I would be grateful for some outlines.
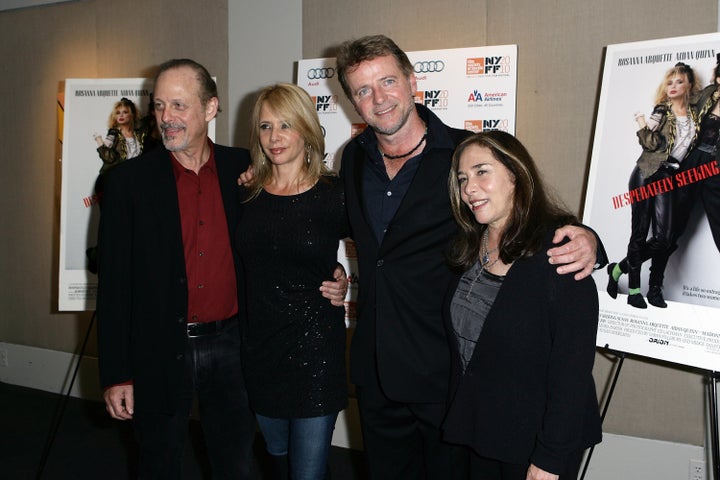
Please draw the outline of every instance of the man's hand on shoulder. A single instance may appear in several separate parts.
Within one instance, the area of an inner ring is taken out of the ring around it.
[[[560,246],[552,248],[547,251],[549,258],[549,263],[553,265],[559,265],[556,272],[560,274],[575,273],[574,280],[580,280],[588,276],[592,273],[596,263],[597,245],[597,240],[592,231],[580,226],[567,225],[556,230],[552,241],[556,244],[560,243],[567,237],[570,241]]]
[[[253,167],[249,166],[247,170],[241,173],[240,176],[237,181],[239,186],[243,186],[248,184],[252,182],[254,175]]]

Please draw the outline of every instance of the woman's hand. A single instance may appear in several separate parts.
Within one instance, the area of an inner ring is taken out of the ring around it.
[[[526,480],[559,480],[559,475],[553,474],[549,472],[543,470],[539,468],[532,463],[529,468],[527,473]]]

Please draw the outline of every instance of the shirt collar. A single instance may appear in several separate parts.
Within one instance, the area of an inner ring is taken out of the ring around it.
[[[214,155],[214,143],[208,137],[207,142],[210,148],[210,155],[208,161],[201,168],[201,170],[207,168],[213,173],[217,173],[216,163]],[[174,174],[177,181],[180,176],[188,171],[175,157],[172,152],[168,151],[172,164]]]

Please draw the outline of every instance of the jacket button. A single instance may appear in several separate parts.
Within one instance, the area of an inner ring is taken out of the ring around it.
[[[177,322],[180,323],[184,323],[186,320],[184,316],[180,316],[179,318],[178,316]]]
[[[376,266],[378,267],[382,267],[384,263],[384,260],[381,259],[377,261]]]

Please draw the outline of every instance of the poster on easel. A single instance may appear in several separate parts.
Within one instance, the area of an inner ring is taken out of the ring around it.
[[[97,279],[95,262],[101,193],[98,181],[102,173],[130,158],[136,157],[159,141],[150,106],[152,80],[144,78],[118,78],[114,79],[66,79],[58,121],[62,126],[62,168],[59,253],[58,311],[90,311],[95,309]],[[214,139],[215,121],[210,124],[209,136]]]
[[[714,91],[717,56],[720,51],[720,33],[611,45],[607,47],[593,145],[583,222],[595,229],[604,243],[611,264],[618,267],[594,272],[600,303],[600,317],[597,346],[680,364],[716,371],[720,368],[720,244],[715,242],[701,191],[720,184],[720,171],[713,153],[699,164],[683,163],[699,145],[698,132],[703,115],[699,115],[698,90],[707,87]],[[693,76],[698,89],[691,91],[690,82],[682,82]]]
[[[502,130],[514,134],[516,121],[517,61],[517,45],[504,45],[450,49],[407,52],[408,57],[413,66],[417,84],[415,102],[426,106],[448,125],[477,132],[485,130]],[[363,131],[367,126],[357,114],[344,93],[337,77],[335,57],[299,60],[297,84],[308,92],[314,101],[325,136],[326,149],[325,162],[330,169],[339,171],[343,149],[348,141]],[[359,278],[354,246],[350,240],[342,242],[338,257],[348,273],[350,286],[346,303],[346,323],[350,326],[354,325]]]

